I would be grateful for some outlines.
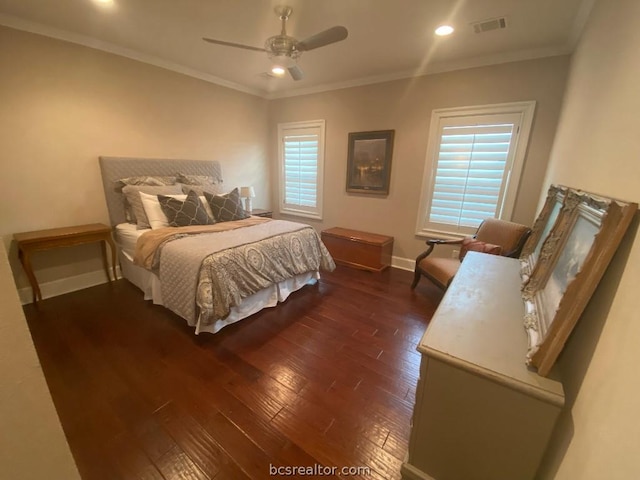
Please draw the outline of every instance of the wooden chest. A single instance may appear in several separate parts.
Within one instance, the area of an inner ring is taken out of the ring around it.
[[[322,240],[337,264],[378,272],[383,270],[391,265],[391,261],[394,237],[336,227],[321,231]]]

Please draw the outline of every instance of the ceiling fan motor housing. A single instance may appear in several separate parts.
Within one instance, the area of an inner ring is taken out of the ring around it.
[[[276,35],[267,39],[265,43],[265,50],[267,51],[269,58],[280,57],[288,57],[295,61],[300,56],[301,52],[296,47],[298,42],[294,38],[287,35]]]

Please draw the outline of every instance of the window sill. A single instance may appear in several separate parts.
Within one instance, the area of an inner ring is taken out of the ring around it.
[[[285,209],[280,209],[279,214],[281,215],[308,218],[316,220],[322,220],[321,214],[317,214],[312,212],[308,212],[295,210]]]
[[[473,233],[457,233],[438,230],[423,229],[415,232],[415,235],[419,237],[430,239],[458,240],[461,240],[468,236],[473,235]]]

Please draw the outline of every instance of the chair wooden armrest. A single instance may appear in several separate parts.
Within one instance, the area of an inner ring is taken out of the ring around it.
[[[426,241],[427,246],[428,245],[439,245],[443,244],[450,245],[461,244],[463,241],[463,239],[456,239],[451,240],[439,239],[430,239]]]
[[[419,281],[420,276],[420,272],[419,263],[425,258],[431,254],[433,250],[436,245],[459,245],[463,243],[463,239],[455,239],[451,240],[441,239],[430,239],[425,242],[428,246],[428,249],[419,255],[416,259],[416,265],[414,275],[414,279],[411,286],[413,290]]]
[[[423,259],[430,255],[436,245],[453,245],[462,244],[463,239],[455,239],[451,240],[441,239],[430,239],[425,242],[428,246],[428,249],[422,253],[416,258],[416,262],[418,263]]]

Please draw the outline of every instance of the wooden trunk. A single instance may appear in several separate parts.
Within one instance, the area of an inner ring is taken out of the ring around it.
[[[349,266],[371,271],[379,272],[390,266],[393,246],[393,237],[336,227],[322,231],[321,235],[324,243],[337,264]]]

